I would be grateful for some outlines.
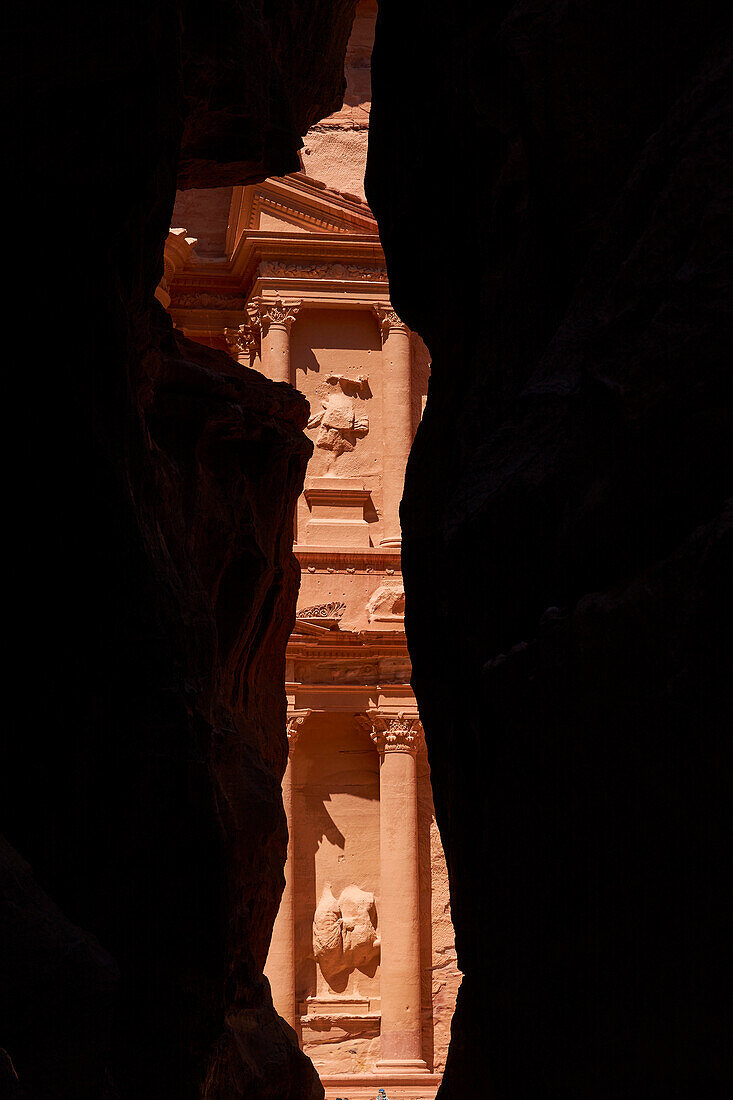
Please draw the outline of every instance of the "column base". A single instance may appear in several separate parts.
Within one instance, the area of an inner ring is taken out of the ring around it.
[[[391,1059],[389,1060],[379,1060],[376,1064],[376,1072],[379,1073],[394,1075],[405,1074],[421,1074],[430,1072],[426,1063],[421,1059]]]
[[[397,536],[393,537],[387,537],[381,540],[379,546],[386,548],[401,548],[402,541],[401,536]]]

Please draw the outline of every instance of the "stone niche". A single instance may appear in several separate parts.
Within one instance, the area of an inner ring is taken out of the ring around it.
[[[339,713],[312,715],[299,738],[294,760],[295,912],[296,999],[299,1007],[302,1046],[320,1074],[369,1072],[379,1055],[380,995],[379,948],[379,759],[375,746],[350,715]]]

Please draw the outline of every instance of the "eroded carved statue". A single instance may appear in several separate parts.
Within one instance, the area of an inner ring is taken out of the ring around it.
[[[339,991],[345,988],[350,973],[355,969],[372,976],[375,972],[379,957],[380,941],[377,930],[377,915],[374,895],[353,885],[345,888],[336,900],[329,883],[324,889],[313,919],[313,953],[329,986]]]
[[[370,394],[367,377],[362,375],[355,379],[337,374],[331,374],[325,379],[331,390],[323,400],[321,412],[312,416],[308,422],[308,428],[321,427],[315,442],[316,447],[332,451],[337,457],[345,452],[354,450],[358,439],[369,432],[369,418],[358,409],[355,399],[366,399]]]
[[[403,585],[392,584],[380,586],[372,593],[367,604],[367,612],[369,621],[403,621],[405,610],[405,594]]]

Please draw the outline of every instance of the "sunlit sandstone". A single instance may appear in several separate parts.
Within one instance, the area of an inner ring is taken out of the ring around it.
[[[168,246],[162,298],[178,327],[194,340],[229,351],[233,361],[300,388],[312,406],[307,432],[315,446],[297,513],[294,548],[303,572],[297,619],[288,648],[287,677],[289,761],[283,780],[283,802],[290,830],[285,885],[266,967],[275,1006],[317,1068],[329,1098],[373,1099],[381,1086],[392,1100],[432,1100],[441,1080],[459,977],[456,965],[445,862],[434,818],[427,755],[414,696],[404,633],[404,593],[401,581],[399,506],[407,458],[427,392],[429,357],[423,342],[408,330],[391,305],[384,261],[372,213],[359,195],[337,189],[364,151],[370,87],[364,77],[365,42],[370,41],[377,5],[361,3],[348,55],[345,108],[306,138],[306,148],[323,150],[322,135],[330,135],[329,156],[304,155],[305,172],[252,187],[181,194]]]

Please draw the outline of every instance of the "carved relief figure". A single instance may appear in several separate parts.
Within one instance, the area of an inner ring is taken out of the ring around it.
[[[336,457],[347,451],[353,451],[358,438],[367,434],[369,430],[369,419],[358,409],[355,398],[366,399],[370,394],[367,377],[362,375],[355,379],[336,374],[330,374],[325,381],[331,389],[322,402],[322,411],[312,416],[308,422],[308,428],[321,427],[315,442],[316,447],[331,451]]]
[[[380,585],[372,594],[367,604],[367,612],[369,621],[404,621],[405,603],[405,595],[403,585]]]
[[[349,974],[354,970],[359,970],[370,976],[374,975],[379,957],[380,942],[376,927],[377,920],[375,896],[355,886],[346,887],[336,899],[329,884],[325,886],[313,919],[313,951],[324,977],[333,990],[342,991],[346,988]]]

